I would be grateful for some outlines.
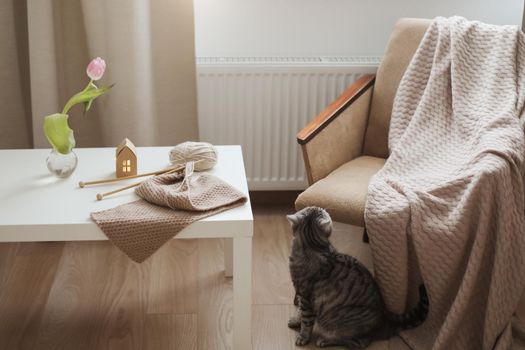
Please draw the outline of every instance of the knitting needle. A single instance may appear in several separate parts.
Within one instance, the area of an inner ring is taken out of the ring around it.
[[[129,189],[135,187],[139,186],[144,181],[141,181],[136,183],[108,192],[104,193],[100,193],[96,195],[97,200],[101,200],[106,197],[113,194]],[[186,165],[178,167],[177,167],[165,172],[157,175],[165,175],[180,171],[184,169]]]
[[[169,167],[162,170],[146,173],[128,176],[124,177],[116,178],[105,179],[93,181],[83,182],[85,181],[80,181],[79,183],[79,187],[83,188],[86,186],[92,185],[109,183],[136,178],[148,176],[153,175],[159,175],[176,168],[180,168],[180,166],[174,165],[176,166]],[[202,159],[193,162],[196,164],[204,160]]]
[[[175,168],[173,167],[169,167],[158,171],[140,174],[123,177],[98,180],[94,181],[86,181],[88,182],[80,181],[79,183],[79,187],[83,188],[86,186],[92,185],[109,183],[136,178],[148,176],[153,175],[157,175],[162,174]]]

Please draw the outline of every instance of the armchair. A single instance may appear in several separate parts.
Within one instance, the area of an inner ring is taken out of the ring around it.
[[[360,78],[346,90],[331,104],[297,134],[297,141],[301,146],[309,183],[309,187],[297,198],[295,205],[297,210],[310,206],[324,207],[336,221],[364,227],[364,210],[369,180],[384,164],[388,155],[388,131],[393,102],[399,83],[431,20],[419,19],[400,19],[395,26],[382,61],[376,75],[366,75]]]
[[[390,38],[385,54],[376,75],[366,75],[360,78],[346,90],[331,104],[297,134],[297,140],[301,146],[310,186],[297,198],[295,205],[297,210],[310,206],[318,206],[326,209],[335,221],[365,227],[364,218],[364,210],[369,181],[374,174],[382,168],[388,156],[388,134],[390,119],[394,98],[401,79],[426,30],[430,24],[430,20],[420,19],[400,19],[395,26]],[[525,319],[525,290],[515,314],[521,319]],[[367,242],[366,228],[362,239]]]

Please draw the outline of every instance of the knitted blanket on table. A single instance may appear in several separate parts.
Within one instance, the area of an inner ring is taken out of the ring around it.
[[[454,17],[435,19],[426,33],[400,84],[394,104],[389,135],[390,158],[370,182],[365,212],[365,220],[370,238],[376,275],[387,305],[393,312],[403,312],[417,293],[417,285],[423,280],[429,294],[430,308],[427,319],[419,328],[403,332],[402,336],[413,349],[510,349],[516,341],[516,329],[512,327],[513,314],[525,287],[524,143],[525,55],[524,36],[516,26],[495,26]]]
[[[184,174],[172,174],[157,176],[144,181],[135,191],[143,199],[107,210],[92,213],[91,217],[107,236],[110,241],[136,262],[142,262],[185,227],[196,221],[243,204],[247,199],[245,195],[227,183],[212,175],[204,173],[188,175],[185,179]]]

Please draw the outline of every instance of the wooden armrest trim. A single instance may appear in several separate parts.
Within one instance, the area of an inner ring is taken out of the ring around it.
[[[322,130],[365,92],[374,85],[375,79],[375,75],[364,75],[356,81],[348,88],[332,103],[301,130],[297,135],[297,140],[299,144],[303,145],[307,143],[317,134]]]

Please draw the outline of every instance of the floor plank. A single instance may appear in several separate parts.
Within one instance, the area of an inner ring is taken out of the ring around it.
[[[111,259],[106,272],[107,279],[99,299],[94,305],[101,311],[102,317],[98,320],[100,325],[95,336],[98,340],[93,348],[97,349],[126,350],[141,349],[144,342],[144,331],[147,306],[150,269],[150,260],[138,265],[115,248],[111,253]]]
[[[210,239],[208,240],[199,240],[199,256],[198,269],[199,279],[198,322],[198,350],[216,350],[231,349],[232,339],[232,279],[224,277],[224,241],[221,239]]]
[[[147,290],[150,264],[146,262],[140,265],[133,262],[107,242],[83,242],[79,243],[67,243],[55,280],[45,307],[45,316],[43,320],[36,349],[142,349],[143,331],[146,314]]]
[[[285,350],[294,349],[295,332],[287,327],[287,321],[295,312],[295,307],[292,305],[253,305],[253,317],[252,326],[254,330],[253,335],[253,350],[265,350],[269,349],[276,350]]]
[[[64,243],[28,243],[23,245],[23,249],[19,249],[10,267],[9,277],[0,291],[0,349],[33,349],[35,344],[44,314],[44,306],[48,297],[62,253]]]
[[[198,244],[196,240],[173,240],[165,245],[150,258],[150,262],[152,267],[151,271],[149,289],[148,314],[163,313],[182,314],[197,313],[198,293]]]
[[[224,277],[223,239],[209,240],[176,240],[169,243],[142,264],[134,263],[108,242],[44,243],[0,244],[0,341],[0,350],[23,349],[103,350],[110,349],[186,349],[213,350],[231,349],[232,323],[232,280]],[[294,346],[295,333],[285,326],[295,309],[292,304],[293,290],[288,269],[288,257],[292,235],[284,215],[293,211],[289,206],[275,205],[257,205],[254,212],[253,273],[253,345],[256,350],[300,349]],[[340,251],[352,254],[369,266],[371,262],[369,246],[361,242],[362,229],[336,224],[331,239]],[[375,342],[368,350],[399,350],[407,348],[398,337],[388,342]],[[312,344],[306,349],[315,349]]]
[[[301,347],[295,346],[295,340],[297,333],[287,327],[287,320],[296,313],[294,305],[254,305],[253,310],[253,327],[257,330],[254,334],[253,341],[253,350],[265,350],[269,349],[276,350],[288,350],[292,349],[296,350],[305,349],[318,349],[314,344],[315,335],[313,335],[312,342],[305,347]],[[400,347],[390,349],[388,340],[387,341],[374,342],[365,350],[402,350],[406,348]],[[342,347],[330,347],[329,350],[347,350]]]
[[[294,292],[289,271],[288,264],[292,235],[288,222],[283,214],[286,210],[281,208],[263,207],[255,213],[253,261],[253,304],[289,304],[293,301]]]
[[[197,314],[155,314],[153,315],[147,315],[146,322],[144,349],[175,350],[197,350]]]
[[[11,270],[18,251],[19,243],[0,243],[0,290],[3,288],[8,279],[10,275]]]

